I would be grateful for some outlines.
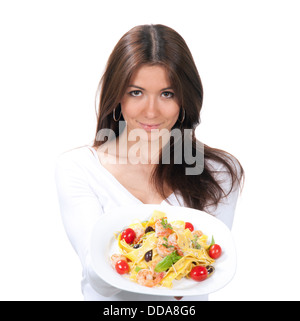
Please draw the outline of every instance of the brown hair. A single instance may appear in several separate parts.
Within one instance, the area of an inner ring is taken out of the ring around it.
[[[120,102],[129,84],[130,79],[134,72],[143,65],[159,65],[165,67],[168,73],[171,84],[180,105],[181,109],[185,111],[185,116],[183,122],[177,121],[173,128],[179,128],[184,136],[184,129],[193,129],[192,141],[194,150],[197,146],[194,131],[200,121],[200,115],[203,99],[203,90],[201,80],[191,53],[184,39],[175,30],[163,25],[141,25],[130,29],[117,43],[108,60],[106,68],[99,85],[100,95],[96,133],[94,147],[100,146],[103,142],[97,139],[97,133],[104,128],[112,129],[117,136],[120,134],[118,123],[113,118],[113,109],[117,110],[115,114],[120,115]],[[189,165],[184,162],[184,157],[182,164],[177,164],[171,159],[171,164],[165,164],[161,162],[155,168],[152,174],[152,181],[157,190],[164,199],[166,197],[163,186],[167,186],[177,193],[181,194],[187,206],[198,209],[203,210],[210,205],[217,205],[221,199],[229,194],[237,183],[240,183],[243,176],[243,170],[239,162],[231,155],[221,150],[204,145],[204,169],[201,175],[186,175],[185,170]],[[214,169],[211,165],[212,161],[223,165],[223,169],[229,174],[230,188],[224,191]],[[180,120],[184,118],[180,115]]]

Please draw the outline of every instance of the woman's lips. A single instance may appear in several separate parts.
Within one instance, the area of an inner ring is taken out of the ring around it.
[[[157,124],[148,124],[139,122],[140,126],[145,130],[147,131],[151,131],[153,129],[158,129],[160,127],[161,123]]]

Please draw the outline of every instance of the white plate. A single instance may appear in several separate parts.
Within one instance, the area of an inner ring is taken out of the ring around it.
[[[204,212],[188,208],[166,205],[137,205],[128,207],[121,207],[103,215],[96,224],[93,230],[91,241],[91,253],[92,267],[98,276],[113,286],[126,291],[147,294],[167,296],[180,296],[201,295],[211,293],[220,289],[230,282],[235,273],[236,267],[236,255],[234,243],[231,233],[227,226],[222,222],[214,217]],[[202,230],[204,234],[208,235],[209,242],[213,234],[215,240],[222,248],[222,254],[220,258],[216,260],[214,265],[216,269],[214,274],[209,278],[201,282],[196,282],[190,279],[173,280],[173,288],[156,287],[150,288],[143,286],[131,281],[123,275],[119,275],[112,267],[110,260],[111,255],[115,253],[119,253],[117,242],[114,236],[115,232],[120,231],[137,219],[142,221],[148,219],[152,214],[154,209],[164,211],[169,221],[180,220],[191,222],[196,229]]]

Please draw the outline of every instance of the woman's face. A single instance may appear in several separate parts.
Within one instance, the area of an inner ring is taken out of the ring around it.
[[[134,129],[144,129],[149,135],[153,129],[159,130],[166,129],[170,131],[178,119],[180,108],[173,88],[171,87],[166,70],[161,66],[142,66],[135,72],[130,80],[130,83],[121,101],[121,108],[123,116],[127,124],[127,128],[129,132]]]

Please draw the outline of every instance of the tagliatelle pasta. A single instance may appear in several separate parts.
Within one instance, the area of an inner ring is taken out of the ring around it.
[[[152,215],[148,221],[142,222],[137,221],[129,225],[127,229],[117,235],[119,253],[114,254],[111,258],[113,267],[116,268],[117,263],[123,262],[123,267],[120,272],[116,269],[120,274],[127,273],[130,280],[138,283],[147,287],[160,286],[172,288],[174,280],[180,280],[183,278],[192,278],[198,280],[194,276],[197,267],[202,266],[197,270],[201,270],[202,276],[201,280],[211,275],[214,270],[213,265],[215,261],[209,254],[209,250],[214,241],[212,236],[213,242],[208,243],[208,236],[204,234],[199,230],[194,230],[194,228],[186,228],[186,222],[180,220],[169,222],[166,213],[159,211],[154,211]]]

